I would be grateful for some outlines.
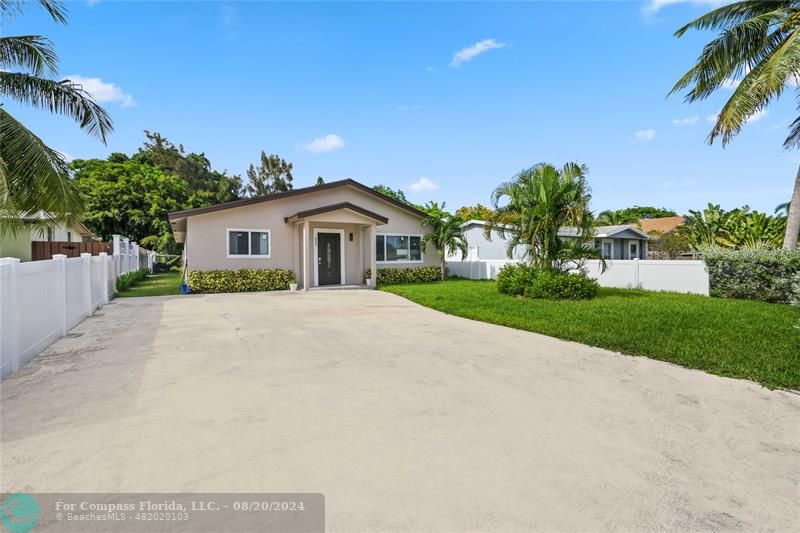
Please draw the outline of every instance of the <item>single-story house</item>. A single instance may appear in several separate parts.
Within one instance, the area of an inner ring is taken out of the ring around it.
[[[45,219],[47,213],[39,212],[29,217],[31,224],[24,224],[13,233],[6,233],[0,236],[0,257],[13,257],[18,258],[23,262],[32,261],[32,243],[41,241],[50,242],[89,242],[97,239],[79,220],[69,224],[62,222],[58,222],[50,227],[44,228],[35,227],[32,223],[36,221]]]
[[[184,262],[187,271],[258,269],[281,269],[293,271],[298,286],[304,289],[323,286],[363,285],[366,270],[371,270],[370,286],[376,287],[376,269],[381,268],[403,268],[439,265],[438,254],[432,246],[422,250],[421,239],[431,230],[420,223],[428,215],[414,207],[384,195],[352,179],[346,179],[269,195],[243,199],[212,206],[170,213],[169,218],[176,241],[184,244]]]
[[[616,226],[599,226],[595,228],[594,248],[601,251],[605,259],[647,259],[649,236],[634,225],[618,225]],[[506,241],[499,236],[496,231],[492,231],[490,241],[484,235],[485,222],[480,220],[470,220],[463,224],[469,248],[468,260],[508,260]],[[562,227],[557,234],[563,239],[575,239],[579,234],[578,228],[572,227]],[[521,259],[525,252],[519,246],[512,251],[512,259]],[[447,260],[456,261],[462,260],[460,256],[450,256]]]

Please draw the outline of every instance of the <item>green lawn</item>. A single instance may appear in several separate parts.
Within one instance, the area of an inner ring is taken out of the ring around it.
[[[751,379],[771,388],[779,387],[800,389],[800,330],[796,329],[800,314],[790,306],[759,302],[621,289],[601,289],[598,298],[587,301],[526,300],[499,294],[493,281],[454,280],[440,283],[383,286],[382,290],[400,295],[420,304],[454,315],[540,333],[634,355],[642,355],[719,375]]]
[[[153,296],[176,295],[181,294],[181,273],[169,272],[149,275],[141,282],[125,291],[116,293],[116,297],[130,297]]]

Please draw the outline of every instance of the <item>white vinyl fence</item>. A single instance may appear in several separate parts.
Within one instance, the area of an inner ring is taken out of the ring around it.
[[[586,261],[584,266],[589,276],[597,280],[601,286],[619,288],[637,288],[655,291],[665,291],[709,295],[709,277],[704,262],[699,260],[634,260],[606,260],[607,270],[601,274],[600,261]],[[449,261],[446,266],[451,274],[470,279],[495,279],[500,269],[507,264],[517,262],[512,260],[481,260],[477,261]]]
[[[62,255],[55,255],[52,260],[36,261],[22,263],[16,258],[0,258],[0,378],[18,370],[37,354],[108,302],[114,295],[117,276],[141,268],[151,268],[155,253],[149,252],[140,258],[137,244],[115,237],[114,256],[102,253],[96,256],[86,253],[72,259]]]

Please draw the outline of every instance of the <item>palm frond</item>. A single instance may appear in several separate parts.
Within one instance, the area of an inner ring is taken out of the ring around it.
[[[90,94],[83,90],[81,86],[68,80],[64,80],[60,82],[21,73],[0,72],[0,93],[23,104],[27,104],[71,117],[81,125],[79,126],[105,143],[107,135],[113,130],[112,120],[105,110],[93,100]]]
[[[70,178],[68,165],[60,153],[46,146],[42,140],[26,128],[4,109],[0,106],[0,137],[3,141],[0,145],[0,212],[4,213],[0,221],[0,233],[13,228],[22,220],[34,213],[43,211],[56,219],[70,219],[79,214],[83,207],[82,197],[74,181]]]
[[[18,67],[26,69],[36,76],[41,76],[47,73],[56,74],[58,59],[51,41],[44,37],[36,35],[28,35],[26,36],[0,37],[0,67],[6,70],[10,67]]]
[[[0,0],[0,14],[8,16],[14,16],[15,14],[22,13],[26,7],[32,3],[36,3],[46,10],[53,20],[59,23],[66,24],[66,19],[67,9],[65,3],[59,0],[35,0],[31,1],[21,0]]]
[[[779,9],[787,9],[796,4],[796,0],[747,0],[717,8],[697,18],[675,31],[675,37],[681,37],[690,29],[702,30],[719,29],[751,19],[767,12]]]

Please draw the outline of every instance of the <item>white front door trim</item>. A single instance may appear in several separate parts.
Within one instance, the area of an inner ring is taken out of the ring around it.
[[[341,285],[345,285],[345,229],[313,228],[313,234],[314,252],[313,259],[315,260],[314,275],[314,285],[318,287],[319,271],[318,240],[318,233],[338,233],[340,236],[340,255]]]

